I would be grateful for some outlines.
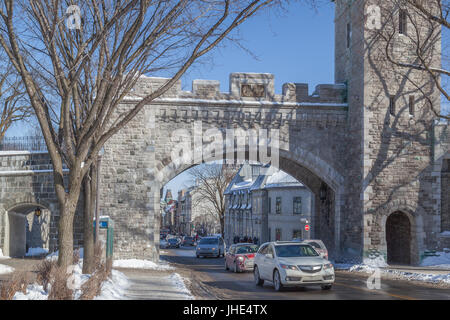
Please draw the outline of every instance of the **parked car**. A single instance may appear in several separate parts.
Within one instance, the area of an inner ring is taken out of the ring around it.
[[[235,244],[230,247],[225,256],[225,269],[227,270],[231,269],[235,272],[251,271],[253,270],[254,262],[255,255],[258,250],[258,246],[250,243],[241,243],[239,244]]]
[[[167,238],[167,243],[168,243],[167,247],[170,248],[180,248],[181,242],[179,238],[173,237],[168,239]]]
[[[256,285],[262,285],[264,281],[272,281],[276,291],[281,291],[283,287],[294,286],[299,286],[320,285],[323,290],[330,290],[335,279],[334,268],[332,264],[326,259],[321,256],[311,245],[305,243],[277,241],[279,242],[269,242],[262,245],[259,249],[254,260],[254,280]]]
[[[323,258],[328,259],[328,251],[325,245],[321,240],[308,239],[301,242],[306,243],[312,246]]]
[[[165,239],[161,239],[160,242],[160,248],[167,248],[168,244],[168,243]]]
[[[189,246],[193,246],[195,245],[195,241],[194,237],[190,236],[184,236],[182,241],[182,245],[184,246],[191,245]]]
[[[220,237],[202,237],[197,244],[196,251],[196,256],[197,258],[205,256],[212,256],[217,257],[224,256],[225,252],[225,244],[224,240]]]

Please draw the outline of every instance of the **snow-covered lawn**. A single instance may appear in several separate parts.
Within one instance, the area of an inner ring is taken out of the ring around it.
[[[174,270],[174,268],[167,263],[163,261],[160,260],[159,264],[149,260],[131,259],[125,259],[123,260],[114,260],[113,263],[113,267],[120,268],[142,269],[157,270],[163,271],[168,270]]]
[[[390,269],[382,257],[381,256],[374,259],[365,259],[363,264],[335,264],[335,268],[352,272],[356,272],[372,274],[379,268],[381,274],[387,276],[398,279],[419,281],[435,283],[441,283],[450,284],[450,272],[446,273],[429,271],[423,271],[419,270],[415,271],[409,271],[394,269]],[[438,252],[439,256],[429,257],[425,258],[420,265],[424,267],[441,268],[450,268],[450,253]]]
[[[102,284],[101,292],[99,296],[95,297],[96,300],[117,300],[124,299],[124,296],[126,289],[129,285],[128,278],[122,273],[116,270],[112,270],[110,278]],[[79,249],[80,259],[76,265],[71,266],[69,271],[73,272],[71,277],[67,280],[69,281],[68,285],[74,292],[74,300],[79,299],[82,293],[81,286],[92,276],[90,275],[82,274],[83,254],[83,249]],[[45,292],[42,286],[35,283],[28,286],[25,294],[21,292],[17,292],[14,297],[14,300],[48,300],[48,292]],[[58,258],[58,252],[55,252],[48,255],[45,259],[54,260]]]
[[[428,266],[438,268],[450,269],[450,252],[437,252],[436,254],[440,256],[432,256],[424,258],[421,264],[421,266]]]
[[[5,274],[10,273],[14,271],[14,267],[13,269],[12,267],[0,264],[0,274]]]

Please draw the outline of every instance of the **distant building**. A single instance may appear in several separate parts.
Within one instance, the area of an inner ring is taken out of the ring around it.
[[[295,238],[309,238],[309,232],[305,231],[305,225],[310,223],[312,208],[312,194],[305,186],[283,171],[276,171],[267,166],[253,165],[246,163],[241,168],[225,191],[226,198],[225,228],[224,235],[226,242],[230,244],[236,236],[258,238],[259,243],[276,240],[291,240]]]

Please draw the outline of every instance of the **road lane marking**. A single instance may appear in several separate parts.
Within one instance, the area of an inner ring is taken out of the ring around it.
[[[407,300],[419,300],[419,299],[407,296],[394,294],[384,291],[371,290],[366,288],[359,287],[335,282],[334,285],[342,286],[350,288],[364,291],[373,293],[384,294],[397,298]]]

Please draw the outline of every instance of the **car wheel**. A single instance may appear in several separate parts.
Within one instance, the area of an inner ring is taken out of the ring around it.
[[[275,270],[273,277],[273,281],[274,287],[276,291],[281,291],[283,288],[283,286],[281,282],[281,278],[278,270]]]
[[[238,263],[234,262],[234,273],[238,273],[239,271],[238,266],[237,268],[237,264]]]
[[[321,286],[322,290],[330,290],[332,287],[332,285],[330,284],[326,285],[323,285]]]
[[[255,266],[254,269],[254,280],[256,285],[258,286],[262,286],[264,281],[260,277],[259,270],[257,266]]]
[[[196,257],[199,258],[201,257],[197,254]]]

